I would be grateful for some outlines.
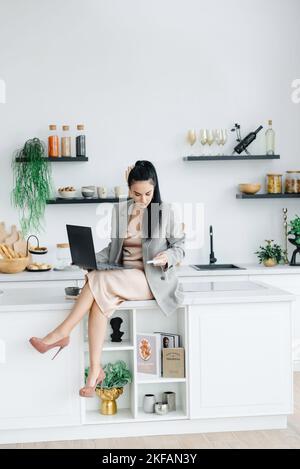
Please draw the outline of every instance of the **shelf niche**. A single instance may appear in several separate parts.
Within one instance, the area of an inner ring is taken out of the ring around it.
[[[291,198],[300,198],[300,193],[290,193],[292,194],[287,193],[269,194],[270,193],[252,194],[244,194],[240,193],[242,194],[236,194],[236,198],[239,199],[277,199],[286,198],[284,199]]]
[[[115,198],[87,198],[79,197],[74,199],[56,198],[47,200],[47,204],[51,205],[54,204],[58,205],[71,204],[84,204],[107,203],[118,203],[130,199],[129,197]]]
[[[238,160],[242,161],[263,160],[267,160],[280,159],[280,155],[232,155],[228,156],[222,155],[220,156],[189,156],[183,157],[184,162],[185,161],[233,161]]]
[[[84,162],[88,161],[88,157],[79,156],[77,157],[46,157],[42,159],[44,159],[50,162]],[[18,158],[20,157],[16,158],[16,162],[25,162],[29,160],[25,158]]]

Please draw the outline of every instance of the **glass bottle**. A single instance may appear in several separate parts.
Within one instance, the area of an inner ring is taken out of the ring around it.
[[[76,157],[86,157],[86,137],[84,131],[84,125],[80,124],[81,125],[77,125],[77,131],[78,135],[76,137]]]
[[[272,128],[272,120],[268,120],[268,124],[269,126],[265,133],[266,150],[266,154],[269,155],[274,155],[275,153],[275,133],[273,129]]]
[[[62,129],[64,133],[61,139],[61,156],[64,157],[71,157],[71,137],[69,133],[69,127],[68,125],[64,125],[63,124]]]
[[[50,135],[49,133],[48,142],[48,156],[51,157],[58,157],[59,155],[59,138],[56,131],[57,128],[56,125],[49,125]]]

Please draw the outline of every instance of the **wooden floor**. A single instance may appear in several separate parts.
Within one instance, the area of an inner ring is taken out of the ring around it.
[[[89,440],[62,441],[54,442],[31,443],[8,445],[0,445],[0,449],[10,449],[14,448],[19,449],[27,448],[42,449],[70,448],[119,449],[137,448],[146,449],[167,449],[171,448],[194,449],[226,448],[237,449],[257,448],[268,449],[283,448],[287,449],[291,448],[296,449],[300,449],[300,372],[294,373],[294,414],[288,418],[288,428],[283,430],[233,432],[196,434],[176,435],[109,439]]]

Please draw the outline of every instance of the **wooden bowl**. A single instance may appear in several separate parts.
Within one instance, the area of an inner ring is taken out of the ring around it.
[[[22,257],[24,258],[6,259],[0,259],[0,272],[5,273],[16,273],[24,271],[29,262],[29,257]]]
[[[241,193],[248,194],[256,194],[261,188],[261,184],[257,183],[241,183],[243,184],[239,184],[239,189]]]

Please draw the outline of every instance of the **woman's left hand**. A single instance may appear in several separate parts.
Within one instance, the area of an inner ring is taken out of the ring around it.
[[[153,259],[156,263],[152,265],[157,266],[166,266],[166,265],[168,262],[168,258],[165,252],[161,252],[157,254]]]

